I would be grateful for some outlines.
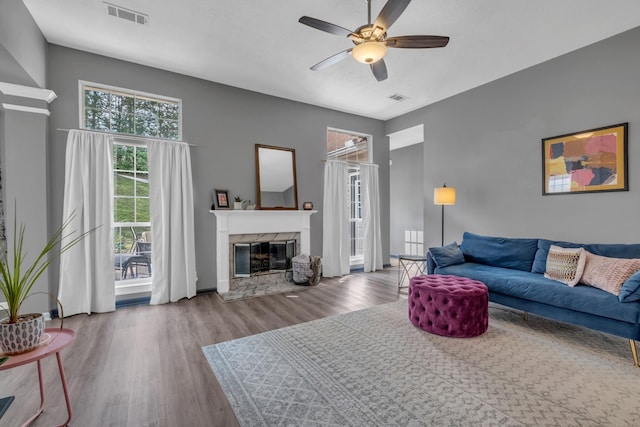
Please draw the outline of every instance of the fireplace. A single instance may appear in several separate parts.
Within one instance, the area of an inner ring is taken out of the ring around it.
[[[269,262],[269,271],[266,270],[265,264],[261,264],[265,271],[251,273],[251,261],[247,262],[240,267],[245,269],[239,273],[250,276],[237,276],[235,260],[235,244],[268,243],[276,243],[273,248],[274,252],[291,251],[294,244],[296,249],[291,252],[296,255],[303,253],[310,254],[310,216],[318,211],[284,210],[214,210],[210,211],[216,218],[216,269],[217,281],[216,285],[218,293],[225,293],[249,283],[273,283],[285,281],[291,281],[292,273],[285,261],[284,268],[282,260],[273,263]],[[252,252],[250,247],[245,246],[241,250]]]
[[[279,272],[291,270],[291,260],[296,254],[296,240],[287,240],[283,241],[256,242],[248,243],[233,243],[233,267],[234,277],[250,277],[257,274],[266,274],[274,272]]]

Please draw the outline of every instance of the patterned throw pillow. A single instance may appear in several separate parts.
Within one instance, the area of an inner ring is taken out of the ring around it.
[[[619,295],[621,288],[625,281],[640,269],[640,259],[628,259],[607,257],[596,255],[586,251],[586,261],[583,275],[580,281],[585,284],[601,289],[614,295]]]
[[[574,286],[579,282],[584,270],[585,260],[585,255],[586,251],[582,248],[572,249],[551,245],[548,254],[546,264],[546,270],[543,277],[564,283],[570,286]]]

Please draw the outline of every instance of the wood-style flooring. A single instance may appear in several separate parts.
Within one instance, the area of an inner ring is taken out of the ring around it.
[[[77,334],[75,342],[62,353],[73,409],[71,425],[84,427],[125,426],[238,426],[237,421],[230,406],[202,352],[200,347],[300,323],[406,298],[406,287],[398,291],[396,267],[374,273],[358,273],[334,279],[323,279],[319,286],[295,293],[266,296],[224,303],[217,294],[202,295],[175,303],[158,306],[143,305],[119,309],[114,313],[72,316],[64,320],[64,326],[73,329]],[[39,404],[38,382],[36,363],[0,373],[0,397],[14,395],[16,399],[0,421],[0,427],[18,426],[35,411]],[[54,356],[42,361],[46,395],[45,411],[32,426],[50,426],[64,422],[67,414]],[[49,327],[60,325],[55,320]]]

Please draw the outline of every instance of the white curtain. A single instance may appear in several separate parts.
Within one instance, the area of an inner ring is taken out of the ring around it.
[[[383,266],[380,220],[380,203],[379,190],[378,165],[372,164],[360,164],[361,191],[362,213],[363,230],[364,272],[369,272],[384,268]]]
[[[73,217],[62,241],[62,245],[83,233],[95,228],[95,231],[61,255],[58,294],[65,315],[72,315],[80,313],[107,312],[115,310],[115,291],[113,230],[111,226],[113,195],[112,167],[113,139],[111,135],[86,131],[70,130],[68,136],[66,149],[65,180],[63,207],[63,220]]]
[[[151,140],[147,142],[149,175],[152,255],[152,281],[151,304],[161,304],[195,296],[196,292],[196,280],[194,230],[194,204],[190,152],[188,144],[181,142]]]
[[[327,161],[325,166],[324,177],[323,222],[323,249],[322,268],[324,277],[333,277],[350,273],[350,252],[349,247],[350,235],[348,213],[348,199],[347,195],[348,177],[348,166],[345,162],[333,161]]]

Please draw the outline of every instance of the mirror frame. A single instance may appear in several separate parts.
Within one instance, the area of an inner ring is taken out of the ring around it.
[[[296,160],[295,149],[259,144],[255,144],[255,161],[256,175],[257,197],[257,209],[264,210],[298,210],[298,198],[297,183]],[[292,159],[293,186],[294,190],[294,198],[295,202],[293,207],[275,206],[262,206],[260,178],[260,161],[259,150],[262,149],[267,149],[285,151],[291,153]]]

